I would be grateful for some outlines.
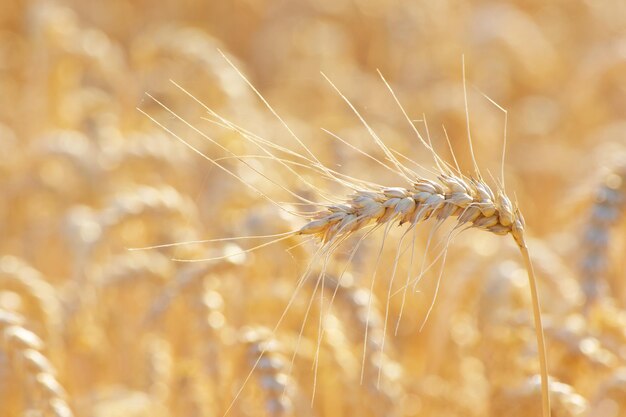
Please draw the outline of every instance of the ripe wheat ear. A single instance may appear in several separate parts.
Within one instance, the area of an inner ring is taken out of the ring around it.
[[[430,219],[436,219],[439,223],[456,216],[457,227],[475,227],[499,235],[511,234],[520,249],[529,277],[538,347],[540,356],[544,416],[549,416],[548,373],[540,306],[535,275],[524,236],[524,221],[520,212],[501,191],[496,196],[487,184],[480,180],[458,177],[442,174],[437,182],[426,179],[418,179],[411,188],[384,188],[377,190],[370,189],[359,191],[349,198],[345,204],[332,206],[312,219],[299,230],[298,234],[315,236],[324,244],[344,239],[372,224],[382,224],[396,222],[400,225],[407,223],[412,229],[417,223]]]
[[[267,156],[284,166],[288,165],[286,159],[276,156],[277,152],[296,159],[321,175],[351,189],[353,193],[337,204],[319,204],[320,210],[312,215],[289,211],[223,165],[218,160],[210,158],[164,125],[142,111],[150,119],[186,146],[281,209],[305,218],[309,221],[297,230],[283,234],[276,240],[256,246],[243,252],[249,252],[296,235],[312,237],[321,243],[317,254],[326,258],[352,235],[364,230],[385,225],[386,234],[392,224],[409,224],[409,231],[422,222],[433,219],[437,227],[450,218],[456,218],[455,230],[459,232],[469,228],[477,228],[499,235],[511,235],[519,247],[529,278],[540,367],[543,417],[550,417],[550,409],[547,360],[536,279],[524,235],[525,225],[521,212],[506,195],[502,186],[495,193],[481,177],[471,148],[476,175],[472,177],[463,175],[457,165],[456,170],[440,158],[429,143],[424,140],[411,122],[412,127],[423,145],[431,152],[437,168],[435,181],[420,176],[402,164],[383,142],[351,103],[327,77],[328,81],[356,114],[392,166],[361,152],[404,179],[407,184],[403,187],[385,187],[354,179],[334,171],[323,165],[295,134],[258,91],[232,63],[224,56],[227,61],[253,90],[299,145],[305,148],[306,156],[279,146],[259,137],[223,118],[203,104],[186,90],[174,83],[183,92],[205,107],[211,116],[218,119],[221,126],[233,130],[262,150]],[[184,119],[155,98],[148,96],[174,117],[245,165],[250,167],[243,157],[235,154]],[[382,78],[408,121],[412,122],[387,82]],[[298,282],[296,293],[310,272],[310,266]],[[325,269],[318,277],[324,287]],[[306,203],[311,203],[292,192],[293,196]],[[264,174],[253,168],[258,174],[275,183]],[[288,310],[293,300],[293,296],[288,305]],[[280,325],[285,312],[276,327]]]

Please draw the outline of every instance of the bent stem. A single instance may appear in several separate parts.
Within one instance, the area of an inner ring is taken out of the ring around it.
[[[551,413],[549,393],[549,388],[547,356],[545,344],[544,334],[536,279],[533,267],[527,246],[523,238],[517,241],[528,275],[531,294],[533,311],[535,332],[537,341],[540,366],[543,417],[550,417]]]

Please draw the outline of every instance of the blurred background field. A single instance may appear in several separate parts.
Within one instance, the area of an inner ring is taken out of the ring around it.
[[[384,158],[360,122],[319,72],[323,71],[361,111],[388,146],[425,165],[432,164],[377,73],[384,74],[420,131],[428,130],[437,151],[451,161],[443,125],[462,167],[470,171],[461,60],[464,55],[472,138],[480,167],[499,176],[505,116],[484,94],[508,111],[507,191],[518,199],[531,238],[530,246],[539,275],[550,362],[554,416],[626,416],[626,221],[626,4],[622,1],[377,1],[355,0],[287,1],[53,1],[3,0],[0,9],[0,368],[0,416],[223,416],[243,383],[229,416],[529,416],[540,414],[537,358],[526,278],[512,240],[468,230],[451,247],[436,308],[422,332],[418,331],[433,294],[436,274],[426,274],[419,292],[410,296],[397,335],[381,333],[388,283],[382,273],[370,294],[370,283],[380,238],[367,242],[353,259],[328,317],[317,363],[319,302],[313,302],[307,322],[303,321],[315,286],[306,283],[277,332],[271,334],[316,248],[295,237],[253,253],[204,263],[179,263],[171,258],[199,259],[237,253],[250,242],[219,242],[145,251],[126,249],[168,242],[286,232],[302,226],[303,220],[287,215],[183,145],[135,108],[140,108],[213,159],[230,156],[145,96],[146,91],[237,155],[260,154],[237,133],[208,121],[205,109],[168,80],[172,79],[222,116],[266,139],[303,153],[286,130],[217,51],[231,59],[322,162],[347,174],[393,187],[397,178],[320,129],[325,128],[368,153]],[[290,201],[289,193],[233,160],[221,159],[224,165],[277,201]],[[293,192],[308,193],[304,185],[265,159],[250,162]],[[381,257],[381,272],[392,268],[397,238],[392,236]],[[344,248],[330,262],[329,274],[339,275],[350,254]],[[346,192],[302,171],[303,176],[333,195]],[[400,296],[390,298],[392,329],[401,310]],[[422,254],[429,230],[422,230],[415,251]],[[264,348],[268,353],[247,381],[249,371]]]

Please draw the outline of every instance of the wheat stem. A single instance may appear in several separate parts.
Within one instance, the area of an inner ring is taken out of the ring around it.
[[[540,367],[542,399],[542,413],[543,417],[550,417],[551,413],[550,404],[547,356],[541,314],[540,303],[538,295],[536,278],[527,246],[522,236],[520,240],[516,239],[521,252],[528,275],[532,302],[534,321],[535,332],[537,341]]]

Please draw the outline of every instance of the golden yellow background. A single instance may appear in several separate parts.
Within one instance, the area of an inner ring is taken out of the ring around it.
[[[398,334],[393,335],[401,297],[390,299],[390,329],[381,336],[389,274],[396,252],[397,235],[384,249],[374,294],[377,300],[366,324],[365,307],[381,235],[366,244],[349,265],[347,282],[335,301],[314,373],[320,312],[316,301],[302,326],[314,285],[305,284],[275,336],[266,359],[246,380],[259,352],[274,338],[267,332],[276,325],[315,249],[295,237],[244,256],[194,264],[171,260],[219,257],[254,245],[242,240],[144,251],[126,249],[177,241],[282,233],[302,226],[302,219],[286,216],[252,190],[184,146],[135,108],[140,108],[213,159],[230,156],[144,95],[150,94],[237,155],[261,154],[239,135],[210,121],[201,105],[171,83],[172,79],[222,116],[268,140],[301,153],[305,152],[220,54],[220,50],[243,72],[299,137],[325,164],[355,177],[393,186],[397,178],[320,129],[325,128],[380,159],[385,158],[361,123],[319,72],[324,72],[361,112],[387,145],[422,164],[433,165],[376,71],[383,73],[419,130],[430,134],[436,151],[452,162],[442,125],[446,129],[461,167],[470,172],[462,62],[464,57],[471,131],[478,162],[486,178],[499,178],[505,116],[485,95],[507,111],[506,188],[524,213],[539,276],[549,350],[554,416],[626,416],[626,322],[624,192],[626,125],[626,3],[622,1],[377,1],[355,0],[287,1],[51,1],[3,0],[0,9],[0,382],[0,416],[40,415],[113,416],[223,416],[242,385],[241,394],[228,413],[232,416],[296,415],[301,416],[531,416],[540,413],[536,353],[525,276],[511,240],[471,230],[452,244],[435,309],[423,332],[418,331],[432,297],[436,273],[426,274],[421,291],[409,297]],[[289,193],[231,158],[219,161],[276,201],[290,201]],[[315,199],[315,194],[264,158],[250,163],[288,189]],[[349,258],[344,247],[330,263],[329,272],[338,275]],[[310,180],[339,198],[346,191],[312,176]],[[415,246],[420,258],[429,232],[426,226]],[[48,358],[52,367],[42,369],[33,350]],[[384,355],[372,350],[386,337]],[[364,342],[369,349],[360,381]],[[399,281],[407,274],[403,257]]]

